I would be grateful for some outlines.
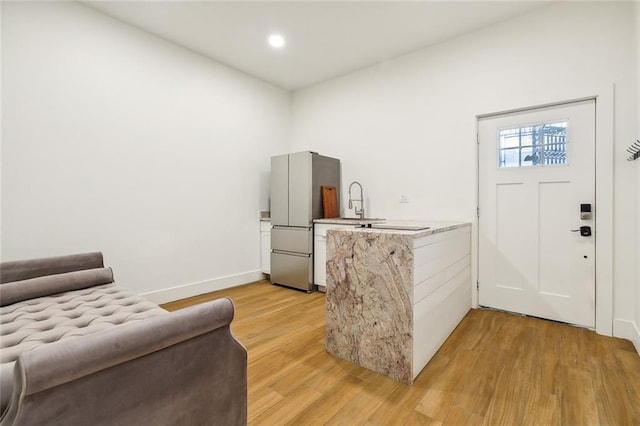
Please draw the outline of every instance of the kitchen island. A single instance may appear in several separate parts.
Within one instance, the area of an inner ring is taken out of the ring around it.
[[[462,222],[385,221],[376,228],[358,227],[327,230],[326,347],[328,353],[410,385],[471,307],[470,236],[470,224]]]

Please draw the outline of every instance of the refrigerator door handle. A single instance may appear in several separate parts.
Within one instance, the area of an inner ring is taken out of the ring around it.
[[[312,254],[293,252],[291,252],[283,250],[277,250],[275,249],[271,251],[273,252],[273,253],[286,255],[290,256],[294,256],[306,258],[310,258]]]

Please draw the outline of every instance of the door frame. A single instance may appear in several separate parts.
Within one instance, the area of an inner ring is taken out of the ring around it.
[[[597,211],[595,222],[596,239],[595,247],[595,330],[598,334],[613,336],[613,209],[614,131],[614,86],[612,85],[582,92],[590,93],[585,96],[567,96],[562,99],[548,102],[532,102],[530,106],[499,109],[493,112],[476,115],[476,206],[479,205],[480,178],[479,173],[479,120],[510,113],[527,112],[532,110],[588,100],[595,100],[595,179],[595,203]],[[478,307],[479,231],[478,215],[474,215],[475,228],[473,246],[476,252],[473,258],[473,279],[472,303],[473,307]]]

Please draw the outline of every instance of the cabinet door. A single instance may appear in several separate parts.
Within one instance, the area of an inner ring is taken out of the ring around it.
[[[262,272],[266,274],[270,274],[270,265],[271,237],[270,232],[261,232],[261,268]]]
[[[326,236],[322,235],[315,235],[314,240],[315,245],[314,252],[314,283],[317,285],[326,286]]]

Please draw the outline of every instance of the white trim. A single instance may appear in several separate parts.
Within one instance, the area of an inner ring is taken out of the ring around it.
[[[257,281],[264,279],[264,275],[260,270],[256,270],[243,273],[221,277],[203,281],[178,286],[142,294],[144,297],[157,304],[161,304],[224,289],[233,287]]]
[[[608,89],[602,88],[596,96],[596,216],[595,220],[596,244],[596,333],[604,335],[613,336],[613,285],[614,227],[613,223],[614,163],[614,98],[615,86],[611,85]]]
[[[596,233],[596,304],[595,308],[596,320],[595,331],[599,334],[610,336],[614,335],[613,324],[613,257],[614,253],[613,234],[614,146],[614,104],[615,88],[613,84],[599,86],[593,90],[580,90],[582,94],[572,93],[564,97],[564,101],[548,101],[528,103],[531,107],[503,109],[492,113],[476,115],[476,129],[480,119],[514,112],[523,111],[592,99],[596,101],[596,215],[595,227]],[[476,250],[472,267],[472,285],[474,286],[478,278],[479,258],[479,250]],[[478,218],[474,218],[475,230],[472,235],[477,245],[478,239]],[[478,307],[477,290],[473,290],[472,304],[474,308]],[[479,201],[479,192],[480,178],[477,172],[476,191],[476,200]],[[479,171],[479,150],[476,148],[476,167]],[[583,94],[591,92],[587,97]]]
[[[479,284],[478,280],[479,274],[479,195],[480,176],[479,171],[479,160],[480,156],[479,143],[479,119],[477,115],[475,133],[476,137],[475,152],[476,156],[475,167],[476,189],[475,206],[476,210],[473,215],[471,234],[471,270],[472,300],[471,307],[476,310],[479,306]]]
[[[614,319],[613,324],[613,332],[616,337],[624,338],[630,340],[634,344],[635,348],[640,356],[640,329],[634,322],[626,320],[618,319]]]
[[[476,115],[477,120],[492,118],[496,116],[527,112],[548,108],[568,105],[570,104],[593,100],[598,97],[596,95],[580,98],[576,98],[564,101],[559,101],[546,103],[533,106],[524,107],[511,109],[493,113],[483,114]]]

